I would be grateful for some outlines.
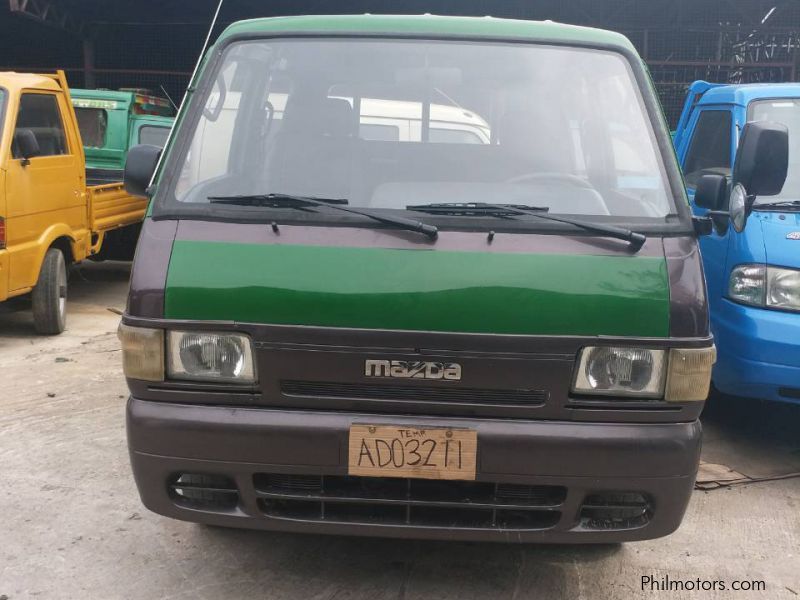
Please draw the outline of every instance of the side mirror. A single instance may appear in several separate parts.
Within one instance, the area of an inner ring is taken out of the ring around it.
[[[734,229],[739,232],[744,230],[748,216],[752,211],[753,204],[757,196],[772,196],[780,193],[786,180],[788,169],[788,128],[781,123],[765,121],[749,122],[744,126],[737,151],[733,174],[733,184],[729,201],[729,212]]]
[[[125,165],[124,174],[124,187],[129,194],[140,197],[148,197],[148,189],[159,159],[162,150],[160,147],[152,145],[138,145],[131,148],[128,153]]]
[[[727,191],[728,185],[727,178],[723,176],[710,174],[702,176],[697,184],[694,198],[694,202],[696,206],[714,211],[723,209],[727,202]]]
[[[32,130],[25,128],[19,128],[14,133],[13,142],[19,156],[23,161],[23,165],[29,164],[29,159],[40,155],[41,151],[36,137]]]
[[[779,122],[748,122],[743,129],[737,152],[733,175],[733,184],[741,184],[747,192],[748,197],[778,195],[781,191],[787,176],[789,151],[788,140],[788,128]]]

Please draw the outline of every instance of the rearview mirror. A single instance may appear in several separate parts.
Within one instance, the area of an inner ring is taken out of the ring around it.
[[[124,174],[124,187],[129,194],[140,197],[148,197],[148,189],[159,159],[162,150],[160,147],[152,145],[138,145],[131,148],[128,153],[125,165]]]
[[[25,165],[29,164],[29,159],[40,155],[40,148],[36,137],[32,130],[25,128],[20,128],[15,131],[13,141],[16,150],[15,155],[23,160]]]

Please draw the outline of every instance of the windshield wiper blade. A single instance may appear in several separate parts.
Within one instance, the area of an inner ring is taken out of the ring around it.
[[[517,215],[524,210],[547,212],[550,207],[542,206],[521,205],[513,204],[504,204],[476,203],[436,203],[416,205],[407,205],[406,209],[425,213],[462,216],[495,216],[500,217]]]
[[[420,221],[398,216],[377,214],[368,210],[342,206],[349,203],[346,199],[323,198],[312,196],[302,196],[277,193],[272,194],[227,196],[219,196],[209,197],[210,202],[214,203],[235,204],[242,204],[275,208],[296,208],[302,210],[308,207],[326,207],[337,210],[366,217],[381,223],[394,226],[404,230],[419,232],[434,240],[438,237],[438,228]]]
[[[328,198],[312,196],[306,196],[282,194],[254,194],[250,195],[244,194],[242,195],[216,196],[209,196],[208,198],[211,204],[222,204],[256,206],[280,208],[289,207],[293,207],[293,203],[300,205],[306,202],[309,206],[313,206],[315,202],[321,205],[347,205],[349,200],[340,198]]]
[[[783,201],[766,202],[762,202],[755,204],[753,208],[756,209],[766,207],[800,207],[800,200],[781,200]]]
[[[534,216],[541,219],[568,224],[609,237],[629,242],[630,249],[635,252],[641,249],[647,239],[645,235],[625,228],[593,222],[589,222],[580,220],[542,214],[538,212],[527,209],[520,208],[518,204],[516,207],[520,212]]]
[[[550,208],[520,204],[499,204],[478,202],[476,203],[445,203],[411,206],[407,206],[407,209],[442,214],[472,214],[478,216],[495,216],[505,218],[530,215],[541,219],[568,224],[609,237],[629,242],[631,250],[638,251],[646,241],[645,235],[620,227],[544,214]]]

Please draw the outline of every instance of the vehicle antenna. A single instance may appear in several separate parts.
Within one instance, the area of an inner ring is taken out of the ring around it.
[[[176,111],[177,113],[178,108],[177,106],[165,88],[164,85],[160,85],[161,90],[169,101],[172,106]]]
[[[181,101],[178,111],[182,108],[189,94],[193,89],[194,81],[209,45],[213,31],[215,27],[224,2],[224,0],[219,0],[198,59],[196,63],[186,90]],[[162,162],[166,153],[162,152],[158,160],[148,187],[151,187],[156,175],[159,171]],[[165,142],[164,148],[168,148],[175,130],[172,126]]]

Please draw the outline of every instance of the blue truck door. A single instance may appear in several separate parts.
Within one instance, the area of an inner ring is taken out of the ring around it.
[[[730,106],[718,105],[701,106],[689,120],[687,131],[682,138],[678,151],[692,209],[695,214],[702,215],[708,211],[694,206],[694,195],[698,181],[705,174],[731,175],[733,162],[735,133],[733,113]],[[710,301],[713,307],[724,296],[727,279],[726,263],[731,231],[729,226],[721,235],[715,230],[712,234],[701,238],[700,243],[705,268]]]

